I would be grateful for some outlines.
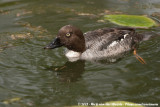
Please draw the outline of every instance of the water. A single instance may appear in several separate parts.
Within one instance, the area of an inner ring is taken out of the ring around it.
[[[31,106],[36,107],[67,106],[76,105],[83,102],[93,102],[120,101],[120,100],[129,101],[137,103],[159,103],[160,95],[160,76],[160,35],[159,27],[144,30],[138,29],[137,31],[153,35],[153,37],[149,40],[141,43],[138,50],[139,55],[145,59],[148,65],[143,65],[138,62],[132,54],[129,54],[124,58],[114,63],[100,64],[85,61],[69,62],[64,55],[64,48],[61,48],[53,50],[43,50],[43,47],[51,41],[56,35],[59,28],[67,24],[72,24],[82,29],[83,32],[104,27],[113,27],[118,26],[108,22],[106,23],[99,22],[103,15],[109,13],[118,13],[129,14],[148,15],[156,20],[160,20],[160,14],[158,13],[160,9],[160,0],[119,0],[115,1],[111,0],[83,0],[79,1],[73,0],[44,0],[38,0],[34,1],[28,0],[0,0],[0,106],[11,107],[18,107]],[[10,101],[14,98],[21,98],[21,100],[15,101]],[[8,101],[9,104],[4,104],[4,101]]]

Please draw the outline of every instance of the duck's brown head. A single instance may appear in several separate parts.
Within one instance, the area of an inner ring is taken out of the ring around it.
[[[72,50],[76,52],[84,52],[85,50],[85,41],[82,31],[76,27],[75,27],[71,25],[68,25],[64,26],[60,29],[56,38],[49,44],[45,47],[43,48],[46,49],[52,49],[57,48],[63,46],[67,47],[70,50]]]

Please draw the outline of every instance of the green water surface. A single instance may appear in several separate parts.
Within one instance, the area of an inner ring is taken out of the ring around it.
[[[64,55],[64,48],[61,48],[53,50],[44,50],[43,47],[49,43],[56,36],[58,29],[65,25],[71,24],[81,28],[83,32],[105,27],[118,27],[110,22],[103,23],[100,18],[107,14],[123,14],[146,15],[158,21],[160,20],[160,0],[0,0],[0,107],[52,107],[57,106],[61,107],[66,106],[77,105],[83,103],[101,103],[109,101],[128,101],[136,103],[160,103],[160,27],[158,27],[147,29],[137,29],[138,32],[144,33],[149,36],[152,35],[152,38],[139,44],[138,54],[145,59],[147,63],[146,65],[142,65],[131,53],[124,58],[114,63],[97,64],[86,61],[69,62],[67,58]],[[20,98],[19,100],[13,101],[14,98]],[[7,101],[7,104],[3,103]]]

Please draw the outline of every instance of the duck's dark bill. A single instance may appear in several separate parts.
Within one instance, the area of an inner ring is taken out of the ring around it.
[[[53,41],[54,42],[52,42],[43,48],[46,49],[52,49],[57,48],[63,46],[63,44],[61,44],[60,40],[57,36]]]

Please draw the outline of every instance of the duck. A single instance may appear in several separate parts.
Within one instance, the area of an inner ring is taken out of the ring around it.
[[[103,60],[107,60],[110,62],[114,62],[118,59],[122,58],[127,53],[132,51],[135,56],[142,64],[146,64],[146,63],[143,58],[140,57],[137,53],[138,44],[143,40],[144,36],[145,35],[136,32],[134,28],[127,27],[103,28],[98,29],[91,31],[89,31],[83,34],[83,33],[79,28],[72,25],[65,25],[59,30],[57,35],[55,39],[46,46],[45,45],[44,49],[53,49],[57,48],[62,47],[62,46],[67,48],[65,54],[65,55],[69,60],[70,61],[84,60],[88,60],[93,61],[93,60],[98,61]]]

